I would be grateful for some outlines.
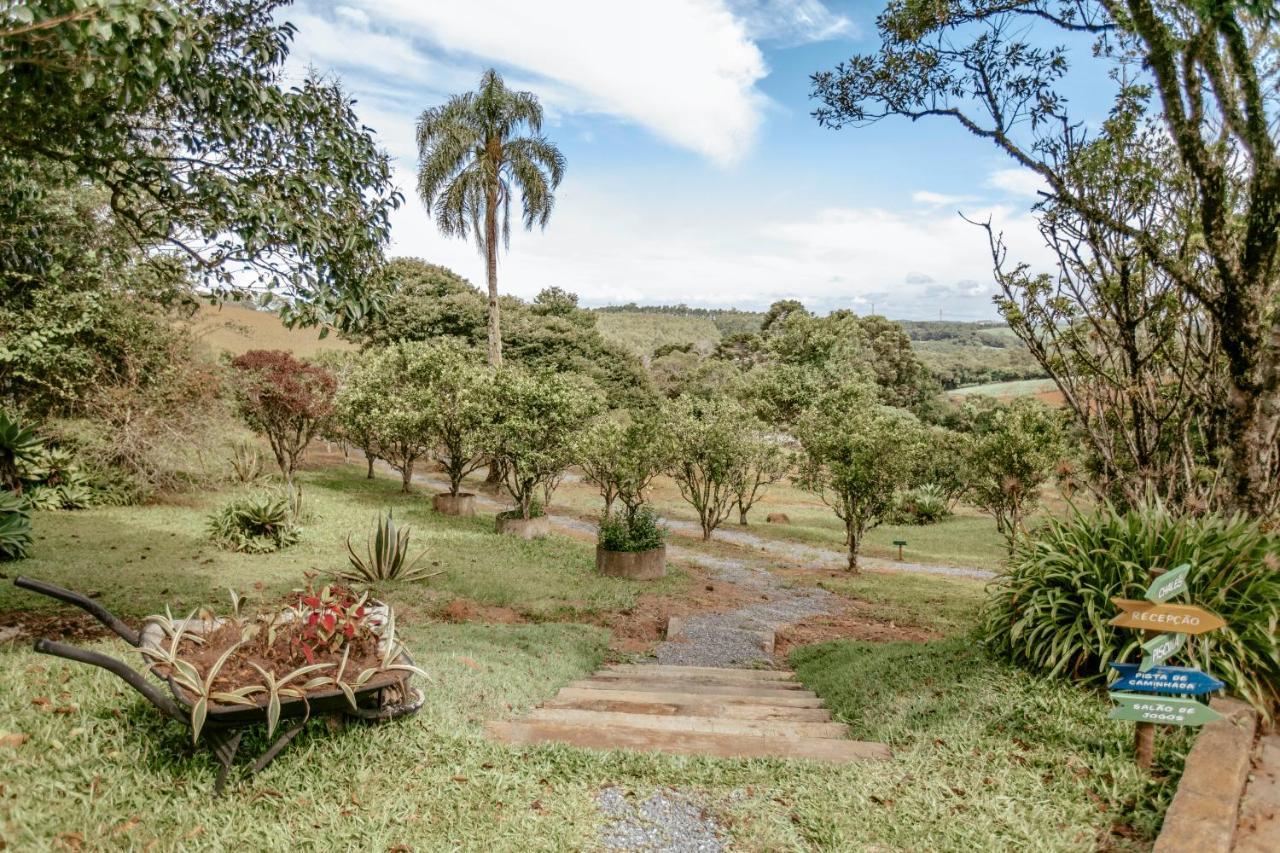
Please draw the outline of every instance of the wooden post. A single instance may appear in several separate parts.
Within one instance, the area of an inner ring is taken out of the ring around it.
[[[903,561],[903,548],[908,543],[904,540],[894,540],[893,544],[897,546],[898,550],[897,561]]]
[[[1149,772],[1153,764],[1154,756],[1155,723],[1137,722],[1135,726],[1135,734],[1134,743],[1136,764],[1143,772]],[[1151,569],[1148,575],[1148,584],[1164,573],[1165,569]],[[1142,636],[1145,641],[1159,634],[1155,631],[1143,631]]]

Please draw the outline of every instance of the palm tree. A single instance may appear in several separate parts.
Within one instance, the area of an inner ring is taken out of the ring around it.
[[[554,204],[553,191],[562,179],[566,161],[557,147],[540,134],[544,112],[535,94],[509,90],[494,68],[483,74],[478,90],[451,97],[446,104],[423,111],[417,126],[419,153],[418,193],[443,234],[466,239],[472,232],[487,262],[489,363],[497,368],[503,361],[497,282],[497,261],[499,230],[503,244],[509,247],[511,198],[516,188],[521,194],[524,225],[529,231],[536,224],[545,229]],[[523,125],[529,135],[517,136]]]

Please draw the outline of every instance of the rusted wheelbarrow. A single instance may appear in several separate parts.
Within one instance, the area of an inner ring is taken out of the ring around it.
[[[266,768],[289,743],[316,717],[348,717],[369,722],[381,722],[418,712],[425,700],[423,693],[410,685],[411,671],[391,670],[379,673],[354,691],[354,706],[343,690],[336,687],[308,692],[305,699],[285,697],[279,699],[279,720],[290,720],[290,725],[260,754],[246,772],[250,777]],[[195,697],[170,677],[165,678],[171,697],[155,685],[145,673],[114,657],[43,638],[33,644],[37,652],[103,668],[121,678],[166,716],[191,729]],[[265,700],[253,706],[209,703],[201,732],[204,742],[210,746],[220,766],[213,792],[221,794],[246,729],[267,724],[268,713]],[[19,576],[14,585],[80,607],[136,649],[157,648],[166,635],[149,624],[139,633],[92,599],[54,584]],[[401,651],[395,662],[413,666],[407,651]]]

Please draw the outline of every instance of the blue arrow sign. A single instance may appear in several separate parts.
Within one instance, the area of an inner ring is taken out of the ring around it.
[[[1175,667],[1155,666],[1145,672],[1140,672],[1137,664],[1111,663],[1111,668],[1117,671],[1122,677],[1110,685],[1110,690],[1148,693],[1200,695],[1217,691],[1224,687],[1223,682],[1198,669],[1186,667]]]

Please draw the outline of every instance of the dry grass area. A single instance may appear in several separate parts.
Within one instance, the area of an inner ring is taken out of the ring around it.
[[[299,357],[310,357],[324,351],[341,351],[355,349],[354,345],[331,334],[323,339],[319,337],[319,330],[314,328],[286,328],[275,313],[256,310],[236,303],[227,303],[221,306],[201,305],[196,315],[190,322],[194,335],[214,352],[238,355],[252,349],[279,349],[288,351]]]

